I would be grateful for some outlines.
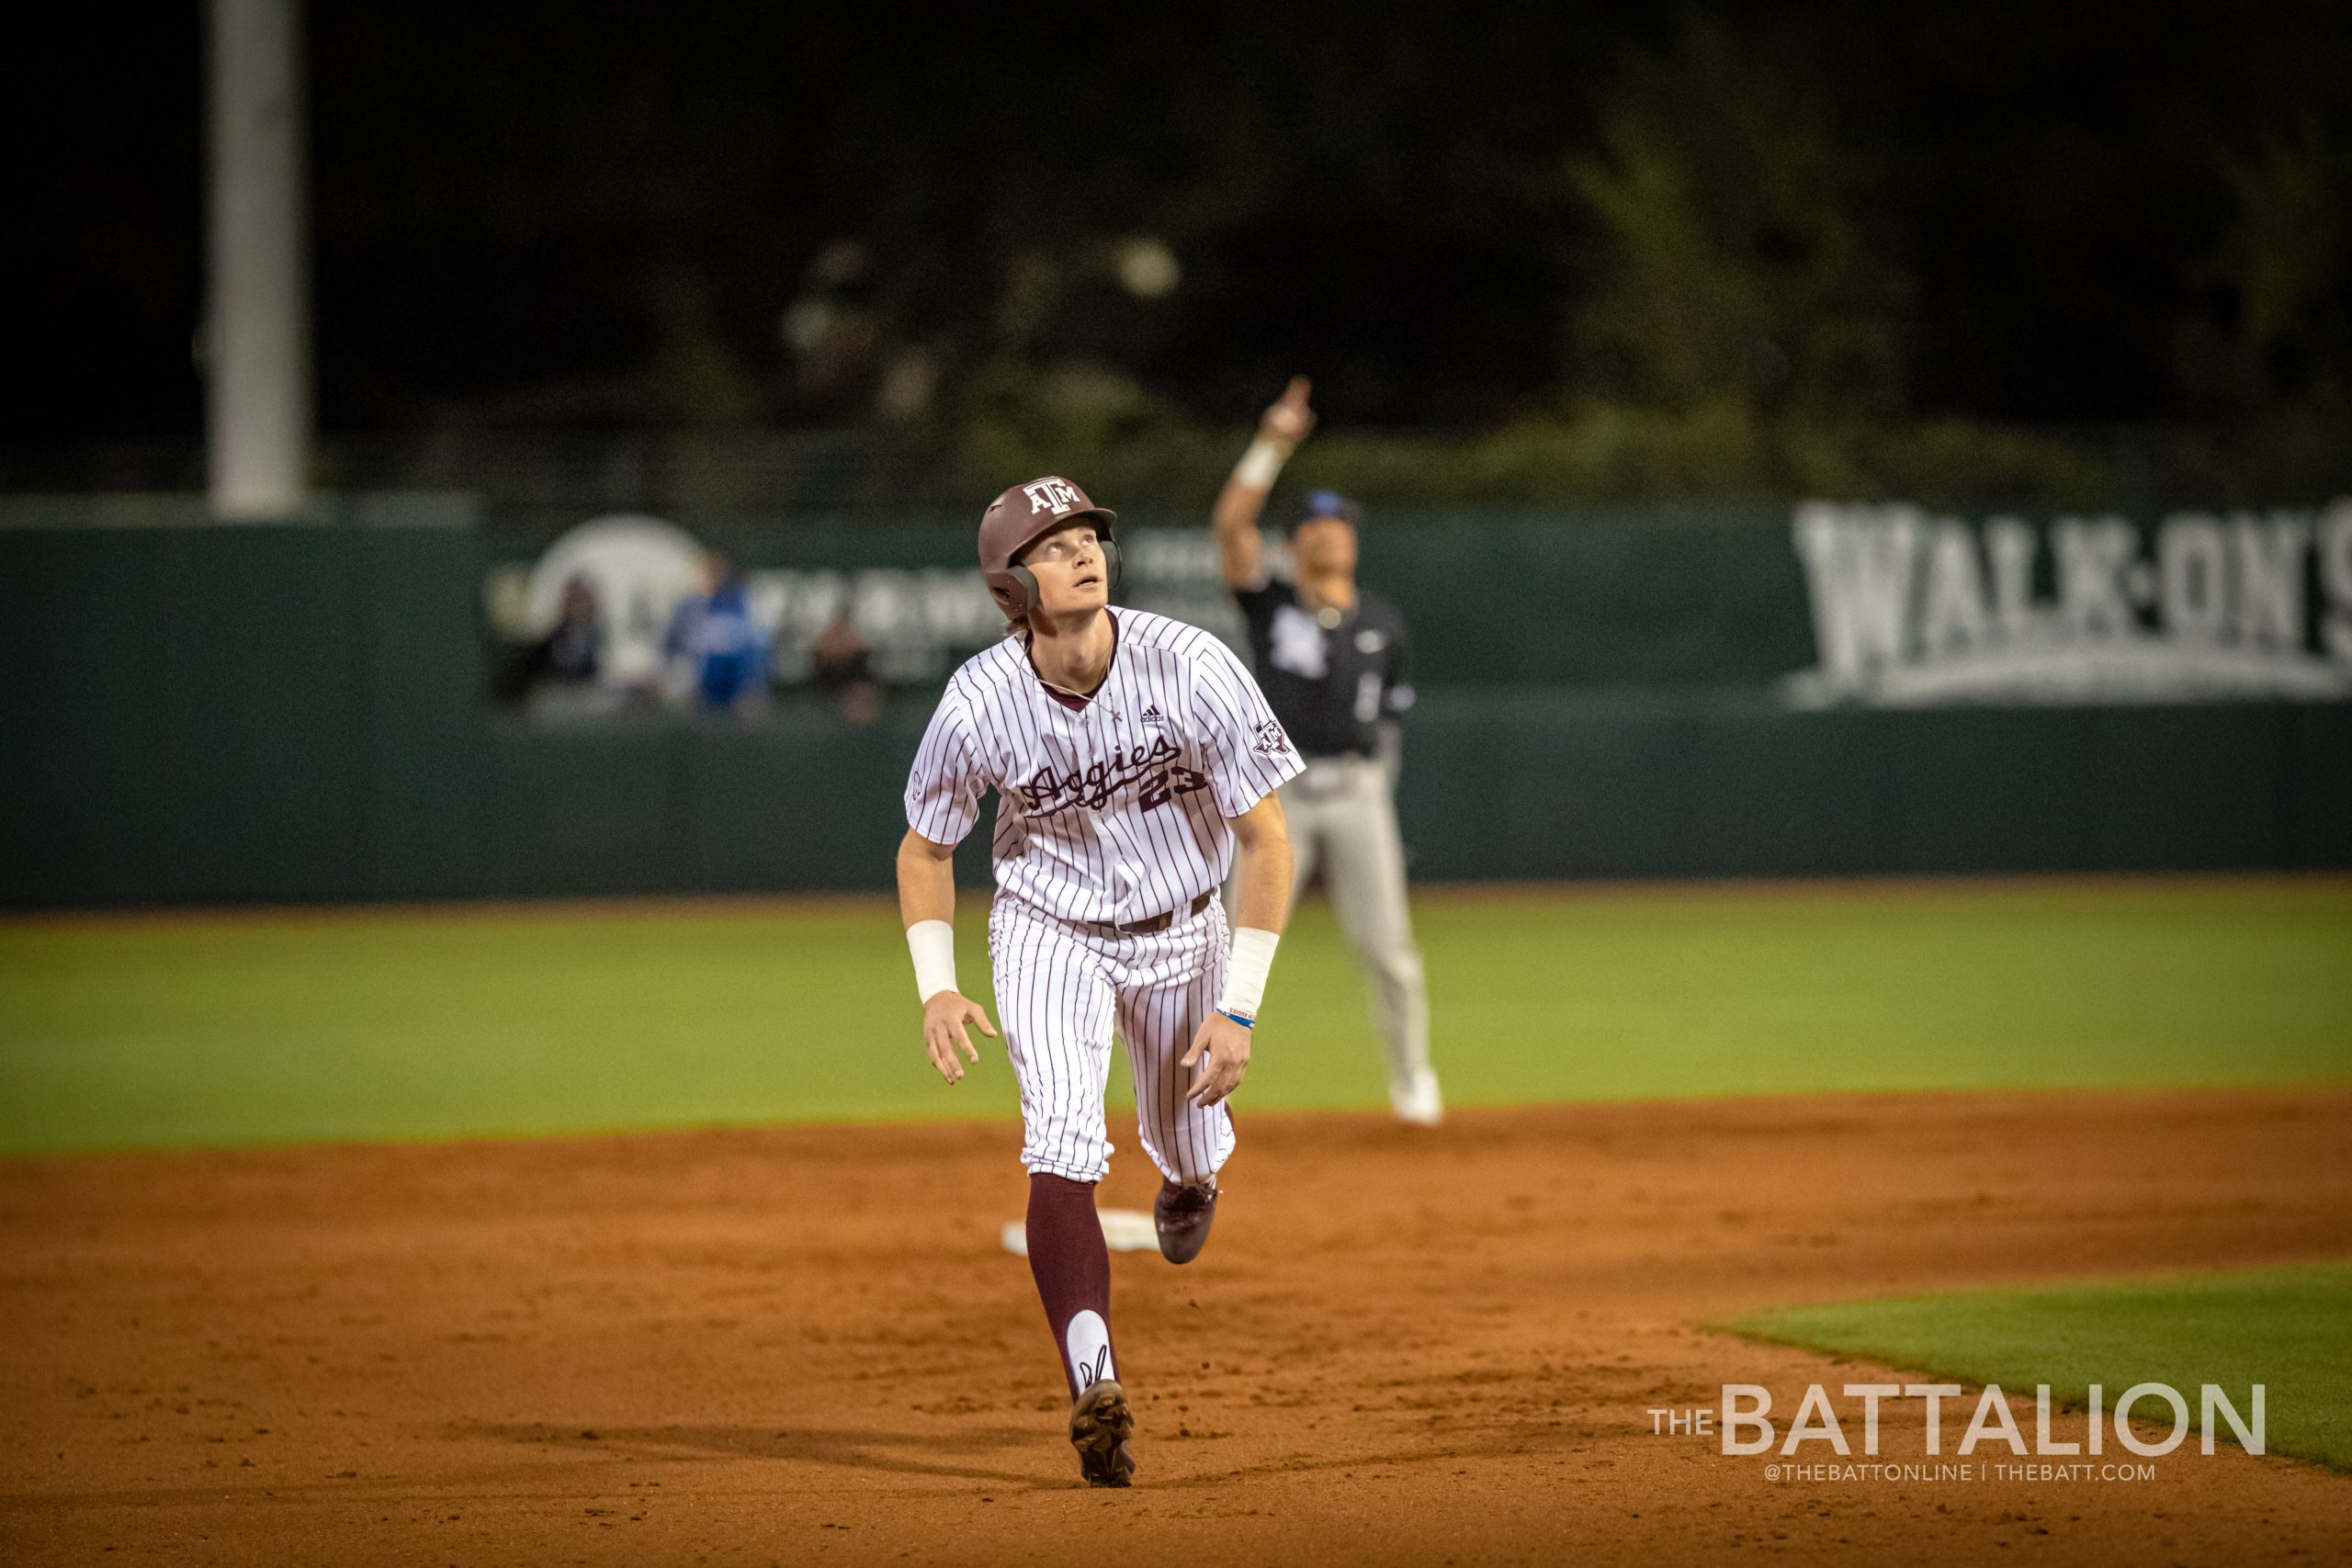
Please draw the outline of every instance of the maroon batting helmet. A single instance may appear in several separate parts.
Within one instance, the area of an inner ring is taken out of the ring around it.
[[[1116,586],[1120,571],[1120,552],[1111,535],[1116,513],[1093,504],[1080,489],[1064,478],[1050,476],[1009,488],[992,502],[984,513],[978,529],[978,555],[985,581],[993,597],[1008,617],[1020,618],[1036,608],[1038,590],[1034,574],[1016,563],[1023,551],[1038,538],[1079,517],[1093,520],[1111,586]]]

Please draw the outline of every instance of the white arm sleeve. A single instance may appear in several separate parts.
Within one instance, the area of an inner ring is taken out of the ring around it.
[[[927,1002],[934,993],[957,990],[953,930],[948,920],[930,919],[916,922],[905,931],[916,975],[920,1000]]]
[[[1219,1010],[1254,1021],[1258,1017],[1275,950],[1279,942],[1279,934],[1256,928],[1241,927],[1233,931],[1225,988],[1217,1005]]]

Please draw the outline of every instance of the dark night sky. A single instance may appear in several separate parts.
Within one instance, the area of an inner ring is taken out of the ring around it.
[[[1645,6],[1148,5],[931,10],[888,6],[419,4],[313,7],[310,27],[321,423],[330,431],[424,427],[459,419],[520,428],[835,423],[870,419],[892,376],[925,412],[1056,368],[1097,367],[1174,410],[1233,419],[1295,366],[1317,373],[1327,405],[1362,423],[1483,428],[1595,389],[1571,322],[1606,288],[1608,252],[1565,169],[1603,154],[1634,50],[1671,62],[1690,19]],[[2298,134],[2341,148],[2352,8],[2318,3],[2119,6],[2066,0],[1907,10],[1854,1],[1706,10],[1765,104],[1800,105],[1826,127],[1869,276],[1895,279],[1903,410],[2063,424],[2198,418],[2219,396],[2192,348],[2240,310],[2213,259],[2230,253],[2233,167]],[[10,106],[29,196],[13,249],[20,290],[9,443],[194,433],[201,391],[191,359],[201,263],[200,6],[178,6],[137,27],[99,7],[54,12],[48,58]],[[1115,244],[1136,235],[1165,242],[1183,276],[1166,299],[1137,299],[1114,280]],[[1666,96],[1664,122],[1713,158],[1733,133]],[[2304,290],[2342,304],[2344,256],[2335,274]],[[799,305],[797,346],[779,325]]]

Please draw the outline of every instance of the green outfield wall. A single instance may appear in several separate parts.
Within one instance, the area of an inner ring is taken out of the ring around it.
[[[482,582],[504,546],[463,510],[353,506],[319,524],[265,527],[92,525],[0,527],[0,902],[11,908],[871,887],[888,885],[903,778],[930,702],[919,685],[899,694],[883,724],[860,729],[795,700],[757,728],[671,717],[545,727],[491,705]],[[1399,804],[1417,875],[1425,879],[2352,867],[2352,703],[2247,701],[2119,706],[1786,707],[1773,680],[1813,657],[1785,513],[1690,520],[1455,519],[1368,547],[1367,571],[1395,577],[1421,637],[1423,701],[1410,721]],[[941,532],[910,526],[867,539],[914,562]],[[978,834],[958,864],[972,883],[986,877]],[[745,525],[740,536],[779,559],[791,547]],[[851,547],[836,528],[814,536],[829,552]]]
[[[1419,677],[1436,685],[1762,684],[1812,661],[1814,648],[1804,573],[1791,546],[1787,509],[1713,509],[1645,513],[1395,510],[1382,514],[1362,532],[1361,570],[1407,617]],[[774,569],[844,573],[969,567],[970,518],[881,519],[823,515],[781,525],[772,518],[698,520],[695,535],[753,573]],[[1204,518],[1125,511],[1118,525],[1128,549],[1127,598],[1183,612],[1222,605]],[[548,529],[493,524],[481,536],[485,563],[520,565],[539,554],[553,537]]]

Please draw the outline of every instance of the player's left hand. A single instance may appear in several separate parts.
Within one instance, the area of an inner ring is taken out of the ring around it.
[[[1237,1089],[1248,1067],[1251,1051],[1251,1031],[1218,1011],[1212,1011],[1200,1026],[1190,1048],[1180,1062],[1188,1068],[1199,1063],[1201,1069],[1186,1098],[1204,1107],[1216,1104]]]

